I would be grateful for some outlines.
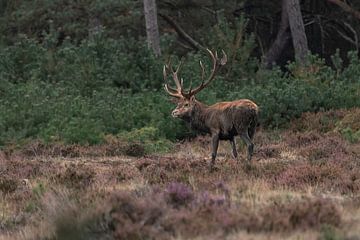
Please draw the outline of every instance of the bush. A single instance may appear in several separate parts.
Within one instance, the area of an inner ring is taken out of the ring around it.
[[[330,164],[330,163],[322,165],[318,164],[314,164],[312,165],[308,163],[304,163],[294,167],[289,168],[280,174],[277,178],[277,183],[283,186],[289,187],[293,189],[300,189],[304,187],[309,185],[314,186],[322,185],[333,186],[335,185],[337,181],[342,181],[345,177],[344,170],[335,164]]]
[[[186,205],[190,202],[191,202],[194,196],[192,190],[187,186],[183,184],[174,182],[169,184],[165,192],[167,201],[169,203],[176,207]]]
[[[319,240],[340,240],[347,239],[334,227],[330,225],[326,225],[326,224],[321,227],[321,233],[319,237]]]
[[[22,1],[18,2],[8,1],[1,1],[2,7],[0,15],[2,22],[7,24],[0,24],[1,37],[0,40],[6,43],[12,43],[17,41],[17,36],[19,33],[40,39],[44,38],[44,31],[49,31],[49,20],[55,29],[60,29],[59,40],[60,42],[64,36],[69,36],[74,42],[78,42],[88,37],[91,32],[96,30],[98,24],[107,27],[107,36],[118,37],[132,32],[134,36],[144,25],[141,16],[142,5],[136,2],[127,0],[122,1],[110,0],[87,0],[79,2],[71,2],[64,0],[39,0],[35,2]],[[129,29],[129,25],[133,26],[135,30]]]
[[[66,167],[66,169],[65,170],[60,172],[53,177],[54,182],[58,183],[63,184],[70,188],[75,188],[82,189],[91,185],[94,181],[95,175],[96,175],[93,169],[89,168],[81,168],[77,167],[74,163],[70,166]]]
[[[143,155],[144,153],[161,152],[165,152],[169,150],[172,146],[171,142],[165,139],[161,135],[159,130],[153,127],[143,127],[143,128],[132,130],[134,131],[124,132],[119,134],[120,139],[127,142],[132,146],[132,150],[129,149],[132,154],[128,155]],[[139,149],[143,148],[143,150]]]
[[[221,195],[209,194],[205,192],[193,192],[183,184],[173,183],[164,190],[156,188],[146,192],[141,196],[131,195],[121,191],[111,200],[110,223],[113,227],[114,235],[117,239],[141,239],[145,238],[152,239],[166,239],[172,236],[182,236],[186,238],[192,238],[206,234],[216,234],[225,238],[229,232],[243,229],[252,232],[264,231],[269,232],[286,232],[298,229],[318,229],[325,225],[330,227],[339,226],[342,221],[340,211],[334,202],[323,198],[313,199],[306,198],[294,202],[275,205],[267,205],[259,211],[254,211],[244,205],[235,203]]]
[[[346,139],[351,143],[355,143],[360,141],[360,125],[358,120],[360,116],[360,109],[354,109],[354,110],[346,114],[341,120],[337,122],[335,130],[339,131],[344,137]]]
[[[292,230],[298,228],[302,229],[313,228],[319,228],[325,224],[331,226],[339,226],[341,222],[341,215],[340,211],[334,202],[332,202],[329,200],[319,198],[321,199],[307,199],[296,202],[268,207],[263,213],[263,218],[267,220],[263,222],[262,228],[267,230],[274,231],[285,231]]]
[[[356,143],[360,141],[360,130],[356,131],[353,131],[351,128],[347,127],[348,128],[341,129],[341,132],[345,139],[346,139],[350,142],[352,143]]]
[[[0,180],[0,191],[5,195],[14,192],[18,187],[18,182],[12,179],[2,178]]]
[[[163,80],[161,72],[163,60],[155,58],[143,42],[129,37],[121,37],[117,40],[108,38],[105,32],[100,30],[76,45],[67,38],[59,46],[57,42],[58,32],[51,25],[41,42],[22,35],[14,45],[0,48],[0,91],[2,95],[0,99],[0,146],[12,143],[20,144],[28,139],[38,139],[48,142],[79,143],[85,145],[102,143],[106,135],[116,135],[126,138],[133,134],[137,135],[147,129],[155,129],[157,136],[140,136],[130,141],[143,143],[146,152],[166,151],[170,146],[168,140],[182,139],[192,134],[182,121],[172,119],[170,113],[173,106],[162,91]],[[226,26],[226,39],[213,40],[215,45],[222,41],[228,41],[231,47],[237,51],[224,70],[208,88],[199,94],[198,99],[208,104],[212,104],[218,101],[227,101],[244,98],[251,98],[260,106],[260,121],[264,127],[284,127],[291,119],[299,117],[305,112],[314,112],[332,109],[356,107],[360,105],[359,91],[360,81],[355,77],[360,68],[359,60],[354,53],[349,53],[350,63],[348,67],[333,70],[326,66],[323,61],[314,56],[310,57],[310,64],[306,68],[300,67],[293,63],[288,65],[289,74],[284,74],[278,69],[264,70],[253,64],[250,55],[253,44],[251,37],[240,38],[236,32],[234,26],[244,28],[247,20],[240,18],[237,22]],[[203,53],[189,53],[181,75],[187,83],[200,84],[198,60],[203,59],[206,66],[210,67],[209,58]],[[348,131],[345,126],[342,132],[352,142],[358,141],[358,131]],[[230,41],[236,35],[241,43],[236,44]],[[249,66],[243,66],[242,62],[249,62]],[[178,57],[173,57],[173,62],[178,62]],[[240,63],[242,68],[236,69]],[[244,76],[244,72],[252,73]]]

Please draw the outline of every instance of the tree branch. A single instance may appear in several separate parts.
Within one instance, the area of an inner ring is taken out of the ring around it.
[[[188,43],[189,43],[192,48],[196,50],[206,50],[206,48],[200,44],[200,43],[195,40],[183,30],[181,26],[176,23],[172,18],[166,15],[159,13],[159,16],[163,18],[166,22],[174,28],[178,35],[182,38]]]
[[[355,17],[359,19],[360,19],[360,11],[358,11],[354,9],[344,1],[340,0],[327,0],[327,1],[337,5],[341,8],[346,12],[350,13],[351,14]]]

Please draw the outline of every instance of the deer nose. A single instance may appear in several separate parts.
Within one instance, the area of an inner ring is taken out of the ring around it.
[[[177,117],[178,116],[178,112],[180,112],[176,109],[172,111],[172,117]]]

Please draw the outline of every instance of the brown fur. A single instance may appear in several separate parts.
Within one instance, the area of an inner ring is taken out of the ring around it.
[[[194,89],[190,88],[190,91],[184,91],[183,84],[183,80],[178,77],[178,73],[181,67],[182,61],[178,66],[175,72],[170,65],[165,65],[163,69],[164,80],[166,81],[169,69],[177,88],[174,88],[165,83],[164,87],[165,91],[170,95],[178,99],[178,104],[172,113],[172,117],[177,117],[189,122],[192,128],[204,133],[210,133],[212,136],[212,153],[211,170],[214,166],[219,140],[230,140],[233,151],[233,156],[237,159],[237,154],[235,136],[239,135],[246,144],[248,148],[248,153],[247,158],[250,163],[253,152],[253,145],[252,141],[257,123],[258,117],[258,108],[255,103],[247,99],[243,99],[230,102],[222,102],[209,106],[203,104],[195,99],[195,95],[208,86],[213,79],[220,68],[225,65],[227,61],[227,54],[222,50],[223,56],[220,60],[217,53],[207,49],[213,63],[213,68],[206,82],[204,78],[205,72],[204,66],[200,60],[200,64],[202,71],[202,81],[200,85]]]
[[[241,138],[246,144],[248,148],[248,159],[250,162],[253,151],[253,146],[252,139],[254,135],[258,119],[258,106],[253,102],[247,99],[243,99],[230,102],[222,102],[209,106],[206,105],[196,100],[194,96],[189,99],[183,97],[179,100],[178,105],[171,115],[182,119],[189,123],[192,128],[203,133],[210,133],[213,138],[213,146],[211,167],[213,167],[216,157],[219,140],[228,140],[231,142],[234,157],[237,158],[237,153],[235,141],[235,136],[240,136]]]

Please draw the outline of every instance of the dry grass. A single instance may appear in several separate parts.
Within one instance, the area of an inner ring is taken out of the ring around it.
[[[229,143],[221,142],[216,171],[209,173],[209,138],[201,137],[190,142],[178,144],[172,154],[135,157],[120,155],[113,145],[97,147],[93,149],[74,146],[65,146],[65,150],[58,146],[56,150],[33,143],[32,150],[9,151],[0,153],[0,239],[175,239],[356,239],[360,237],[360,161],[356,149],[360,149],[360,144],[347,142],[336,130],[335,120],[350,119],[349,112],[341,111],[322,114],[306,114],[287,131],[259,131],[255,138],[256,147],[253,164],[249,166],[245,164],[245,146],[240,146],[241,155],[238,161],[231,158]]]

